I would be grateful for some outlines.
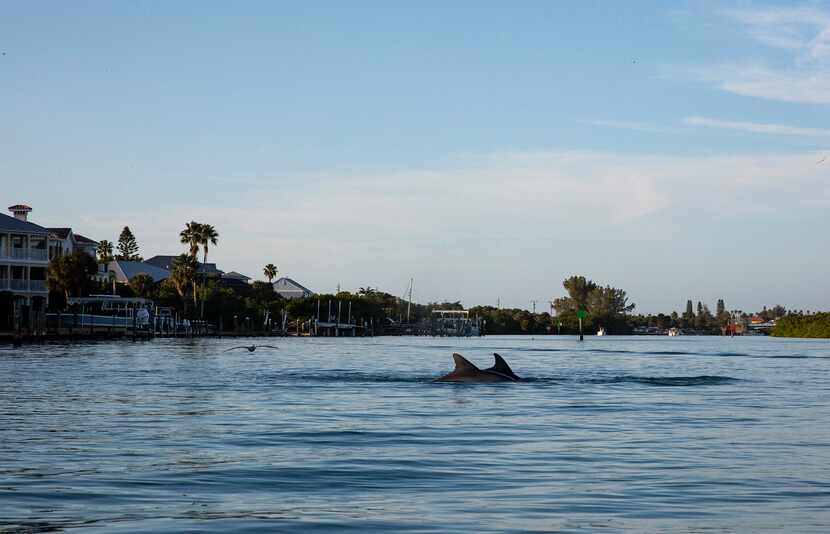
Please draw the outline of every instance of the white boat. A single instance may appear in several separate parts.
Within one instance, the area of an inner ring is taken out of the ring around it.
[[[668,330],[668,336],[674,337],[680,335],[680,332],[677,328],[673,327]]]
[[[600,327],[596,335],[599,336],[605,336],[606,334],[606,332],[604,328],[602,327]]]

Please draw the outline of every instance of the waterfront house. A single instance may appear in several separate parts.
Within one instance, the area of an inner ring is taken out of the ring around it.
[[[9,207],[14,216],[0,214],[0,330],[24,329],[32,327],[35,315],[45,311],[48,300],[48,291],[46,283],[46,274],[49,261],[48,254],[49,231],[45,228],[28,221],[28,213],[33,210],[28,206],[20,204]]]
[[[312,291],[290,278],[282,277],[273,283],[274,291],[286,299],[305,298],[315,295]]]

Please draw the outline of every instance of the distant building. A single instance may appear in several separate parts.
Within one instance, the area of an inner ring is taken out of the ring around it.
[[[108,265],[108,271],[114,274],[116,282],[126,284],[135,276],[139,274],[147,274],[157,283],[166,279],[170,276],[170,272],[147,262],[136,261],[113,260]]]
[[[46,273],[49,261],[48,254],[49,231],[45,228],[28,221],[28,213],[33,210],[28,206],[20,204],[9,207],[14,216],[0,214],[0,330],[11,330],[15,328],[31,328],[34,313],[44,311],[48,302],[48,290],[46,284]]]
[[[315,295],[312,291],[290,278],[282,277],[273,283],[274,291],[286,299],[305,298]]]
[[[173,255],[157,255],[143,261],[146,263],[158,267],[167,271],[171,271],[174,259],[178,257]],[[205,272],[210,277],[219,277],[223,274],[221,270],[218,269],[215,263],[211,263],[203,264],[198,261],[199,269],[199,273]]]

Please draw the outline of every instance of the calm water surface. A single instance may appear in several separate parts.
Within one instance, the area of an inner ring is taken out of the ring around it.
[[[380,531],[747,532],[830,532],[830,342],[760,338],[589,338],[583,344],[565,338],[488,337],[477,339],[387,338],[355,339],[278,339],[279,351],[223,352],[240,340],[166,340],[0,348],[0,531],[46,532],[80,529],[96,532],[376,530]],[[458,350],[480,366],[491,366],[493,351],[501,353],[525,382],[489,385],[437,384],[429,380],[451,368],[451,353]]]

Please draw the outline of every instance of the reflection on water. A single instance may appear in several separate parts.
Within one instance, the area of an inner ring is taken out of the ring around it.
[[[830,409],[830,342],[755,338],[592,338],[581,344],[565,338],[488,337],[477,339],[383,338],[379,339],[279,339],[280,352],[223,353],[239,340],[180,340],[28,346],[24,350],[0,349],[0,531],[48,532],[94,526],[96,532],[317,530],[514,531],[776,531],[827,532],[830,527],[830,431],[825,423]],[[478,365],[489,366],[498,351],[525,380],[520,383],[469,385],[431,382],[450,369],[452,351],[461,352]]]

